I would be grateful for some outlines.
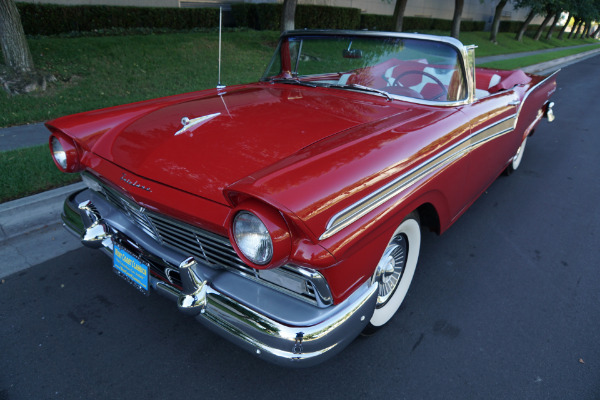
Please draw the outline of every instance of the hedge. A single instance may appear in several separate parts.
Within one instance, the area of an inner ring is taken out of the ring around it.
[[[451,20],[417,17],[403,17],[403,31],[408,32],[416,32],[434,30],[442,30],[447,31],[451,30],[452,22]],[[395,30],[393,16],[368,14],[362,14],[360,29],[391,31]],[[486,22],[480,21],[462,20],[461,25],[461,31],[478,31],[483,30]]]
[[[311,29],[359,29],[361,22],[361,13],[360,9],[354,8],[311,5],[298,5],[296,9],[295,20],[295,25],[296,29],[302,29],[306,28]],[[239,3],[231,5],[236,27],[246,27],[258,30],[280,30],[280,21],[282,9],[282,4],[270,3]]]
[[[33,3],[17,3],[25,32],[30,35],[50,35],[74,32],[84,32],[115,29],[150,28],[181,30],[187,30],[197,28],[213,28],[218,26],[218,8],[166,8],[80,5],[70,6]],[[324,29],[363,29],[387,31],[394,31],[393,16],[362,14],[359,8],[306,5],[297,5],[295,25],[297,29],[311,28]],[[280,20],[282,5],[275,3],[233,3],[231,7],[236,27],[245,27],[258,30],[280,30]],[[452,20],[417,17],[403,17],[403,31],[412,32],[435,30],[450,31]],[[462,20],[461,31],[479,31],[484,29],[485,23],[481,21]],[[500,31],[516,32],[520,27],[521,21],[501,21]],[[536,28],[532,26],[528,31]]]
[[[178,30],[186,30],[196,28],[212,28],[218,26],[219,16],[219,10],[212,8],[165,8],[79,5],[72,6],[32,3],[17,3],[25,33],[29,35],[52,35],[73,32],[82,32],[115,28],[162,28]]]

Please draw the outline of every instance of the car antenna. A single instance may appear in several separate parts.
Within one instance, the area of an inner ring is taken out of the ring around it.
[[[218,59],[218,78],[217,89],[223,89],[227,86],[221,84],[221,79],[220,81],[221,75],[221,45],[222,23],[222,7],[219,7],[219,38]]]

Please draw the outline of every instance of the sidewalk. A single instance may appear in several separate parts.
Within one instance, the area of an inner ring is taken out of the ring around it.
[[[4,151],[28,147],[45,144],[47,144],[49,139],[49,131],[45,128],[44,123],[34,123],[34,124],[18,126],[6,128],[0,128],[0,151]]]

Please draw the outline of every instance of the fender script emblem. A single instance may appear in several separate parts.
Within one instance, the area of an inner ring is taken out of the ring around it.
[[[147,186],[145,186],[139,183],[138,182],[137,180],[133,181],[126,177],[126,173],[123,173],[121,177],[120,176],[120,180],[131,186],[142,189],[149,192],[152,192],[151,188]]]
[[[182,118],[181,122],[183,126],[180,130],[175,133],[175,136],[179,135],[194,127],[197,127],[210,120],[220,115],[222,113],[216,113],[207,115],[192,119],[191,120],[187,117]]]

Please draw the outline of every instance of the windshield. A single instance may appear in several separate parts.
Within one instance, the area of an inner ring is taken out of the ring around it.
[[[454,102],[466,99],[467,95],[465,79],[458,51],[455,47],[442,41],[415,39],[411,38],[356,36],[345,35],[335,36],[327,35],[319,36],[299,35],[282,38],[274,57],[264,76],[261,80],[266,81],[367,91],[378,94],[441,102]]]

